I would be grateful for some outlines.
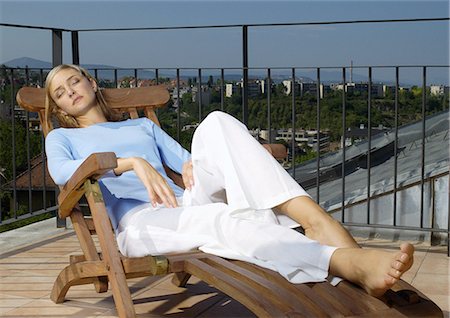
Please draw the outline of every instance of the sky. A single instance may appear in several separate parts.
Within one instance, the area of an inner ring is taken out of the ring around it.
[[[173,1],[169,0],[163,1],[44,1],[0,0],[0,23],[4,23],[63,28],[73,30],[104,28],[130,28],[248,24],[314,22],[359,20],[434,18],[449,18],[449,1],[413,1],[409,0],[389,1],[337,1],[285,1],[281,0],[263,1],[252,0],[242,1]],[[338,67],[352,65],[358,66],[407,65],[449,65],[449,20],[436,22],[348,24],[303,26],[250,27],[248,32],[249,44],[249,67]],[[242,67],[242,27],[225,28],[182,30],[112,31],[80,32],[80,63],[85,64],[100,64],[121,67],[175,68],[180,67],[204,68],[211,67]],[[51,62],[51,31],[13,28],[0,26],[0,63],[25,56]],[[64,62],[72,62],[70,32],[63,32]],[[448,69],[430,68],[430,77],[440,81],[448,80]],[[412,77],[420,75],[420,69],[406,69]]]

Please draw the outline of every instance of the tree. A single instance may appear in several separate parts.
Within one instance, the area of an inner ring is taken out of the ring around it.
[[[207,82],[208,87],[212,88],[210,87],[212,87],[214,83],[213,77],[214,76],[210,75]]]
[[[5,169],[3,173],[7,180],[11,180],[13,176],[13,151],[12,142],[13,138],[12,133],[12,125],[10,121],[0,120],[0,166]],[[14,135],[15,143],[15,161],[16,175],[26,170],[28,165],[26,129],[25,122],[16,119],[15,124],[15,137]],[[32,158],[41,152],[41,140],[40,133],[29,132],[30,156]]]

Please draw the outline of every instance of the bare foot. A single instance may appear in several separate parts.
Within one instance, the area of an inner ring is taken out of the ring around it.
[[[378,250],[360,249],[337,249],[331,258],[330,267],[330,273],[334,275],[339,276],[357,284],[364,288],[368,294],[376,297],[380,297],[397,282],[406,271],[410,269],[413,263],[413,259],[414,247],[408,243],[403,243],[400,247],[400,251],[395,253]]]

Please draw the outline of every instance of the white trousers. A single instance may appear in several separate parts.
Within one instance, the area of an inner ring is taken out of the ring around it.
[[[292,283],[318,282],[327,279],[330,259],[336,248],[321,245],[278,221],[283,220],[270,209],[294,197],[308,195],[303,189],[249,133],[246,127],[231,116],[221,112],[213,112],[207,116],[195,131],[192,144],[192,156],[194,179],[195,184],[191,191],[186,190],[178,208],[152,207],[148,204],[139,207],[127,213],[120,221],[117,233],[117,241],[122,254],[132,257],[136,257],[186,251],[197,248],[205,252],[228,258],[246,261],[277,271]]]

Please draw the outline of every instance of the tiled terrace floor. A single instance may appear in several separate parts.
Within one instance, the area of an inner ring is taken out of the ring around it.
[[[76,237],[71,229],[65,230],[54,229],[54,222],[45,221],[41,228],[38,223],[28,229],[18,230],[0,234],[0,317],[116,317],[112,295],[109,291],[98,295],[91,285],[77,286],[71,288],[68,293],[66,302],[62,304],[55,304],[48,298],[55,278],[61,269],[67,265],[69,254],[79,253],[79,246]],[[138,317],[158,317],[162,316],[179,317],[247,317],[252,315],[247,309],[235,301],[192,277],[187,289],[174,287],[170,282],[170,277],[130,279],[128,280]],[[420,290],[441,307],[445,317],[449,317],[450,260],[446,255],[446,246],[430,246],[425,243],[416,242],[416,261],[412,269],[404,276],[405,280]],[[375,239],[365,236],[357,239],[365,247],[379,247],[389,249],[397,248],[401,241]],[[14,246],[11,241],[19,241],[18,245]]]

